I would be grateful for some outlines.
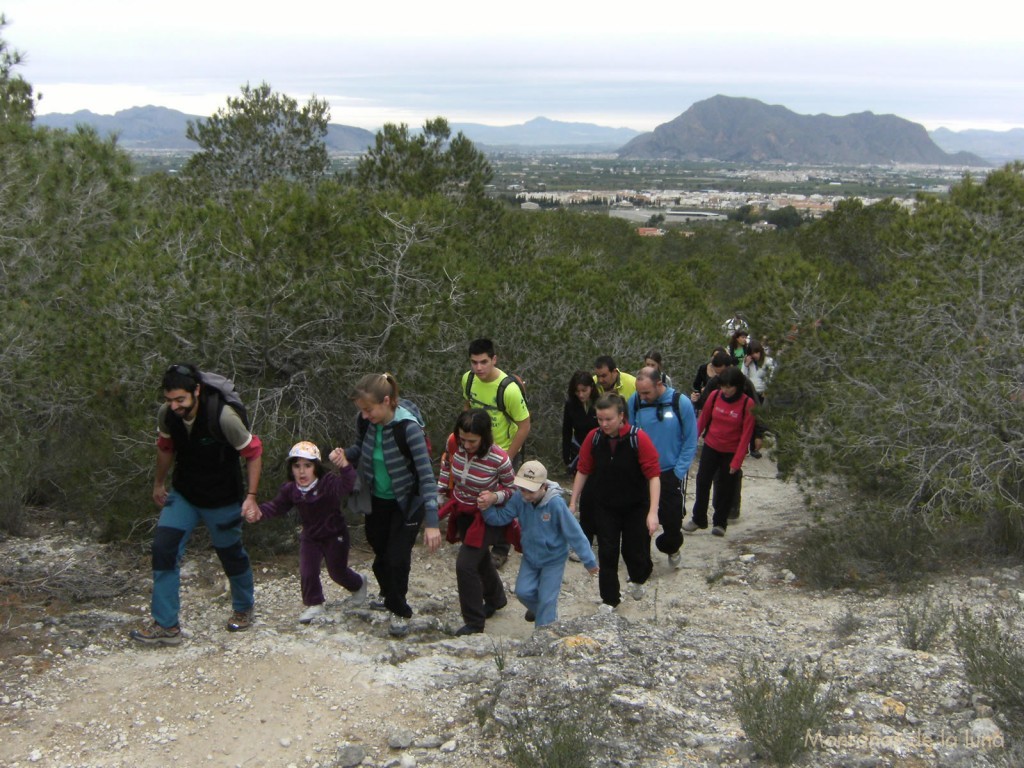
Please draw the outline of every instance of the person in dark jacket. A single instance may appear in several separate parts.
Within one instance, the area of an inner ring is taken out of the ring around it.
[[[293,509],[297,510],[301,526],[299,545],[300,589],[305,610],[299,616],[299,623],[308,624],[325,612],[325,599],[321,578],[321,564],[326,563],[328,573],[333,581],[353,594],[348,604],[354,606],[365,603],[367,592],[366,578],[349,567],[350,539],[342,505],[354,487],[356,476],[354,468],[349,464],[342,449],[334,449],[329,458],[340,471],[328,472],[322,463],[320,449],[313,442],[301,441],[292,446],[288,454],[287,471],[288,481],[281,485],[274,499],[259,505],[259,514],[246,516],[247,522],[253,523],[264,518],[280,517]]]
[[[130,632],[131,639],[145,645],[179,645],[182,639],[179,623],[180,597],[180,561],[193,530],[201,523],[205,524],[230,585],[233,613],[227,624],[227,631],[243,631],[251,626],[254,601],[254,581],[249,557],[241,541],[242,514],[258,512],[256,497],[262,466],[262,445],[258,436],[251,434],[240,414],[203,377],[192,364],[174,364],[167,369],[162,380],[164,403],[158,411],[157,463],[152,498],[161,510],[152,545],[153,588],[152,599],[152,621],[146,628]],[[239,457],[245,458],[247,482],[243,483]],[[171,490],[166,489],[166,480],[173,467]]]
[[[563,410],[562,441],[562,457],[570,476],[575,476],[577,467],[580,446],[587,436],[598,426],[595,406],[599,395],[598,386],[591,373],[584,370],[576,370],[570,380]],[[596,533],[593,517],[592,491],[584,487],[579,503],[578,514],[579,523],[589,543],[593,545]],[[573,551],[569,557],[575,559],[579,556]]]

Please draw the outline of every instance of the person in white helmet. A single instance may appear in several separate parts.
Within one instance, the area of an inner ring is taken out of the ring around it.
[[[334,449],[329,458],[339,471],[328,471],[322,462],[319,448],[313,442],[303,441],[295,444],[289,451],[287,462],[287,482],[281,485],[274,499],[259,505],[258,511],[246,515],[247,522],[254,523],[261,519],[281,516],[296,508],[301,523],[299,568],[302,599],[305,608],[298,621],[306,625],[324,613],[325,598],[321,581],[321,565],[325,562],[330,578],[351,593],[350,606],[365,603],[367,594],[366,578],[349,567],[350,541],[346,520],[342,510],[344,502],[354,487],[356,475],[354,468],[349,464],[342,449]]]

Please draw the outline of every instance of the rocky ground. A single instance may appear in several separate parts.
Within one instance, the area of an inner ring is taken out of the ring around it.
[[[385,614],[346,607],[344,591],[331,584],[327,616],[306,627],[295,622],[301,609],[294,556],[257,564],[257,622],[250,632],[229,635],[223,628],[230,609],[216,557],[200,546],[191,546],[182,582],[184,643],[178,648],[139,648],[126,638],[148,615],[148,562],[143,548],[130,555],[85,541],[55,522],[39,538],[0,540],[0,764],[7,766],[449,766],[456,768],[520,765],[517,747],[554,738],[598,766],[666,766],[767,765],[745,735],[734,709],[738,669],[756,659],[772,666],[821,663],[841,703],[801,762],[812,766],[1004,766],[1017,760],[989,704],[972,693],[948,635],[929,653],[903,648],[896,617],[909,596],[884,590],[816,592],[804,587],[787,553],[786,537],[804,521],[802,495],[795,486],[777,481],[773,464],[762,458],[746,466],[743,515],[722,540],[702,532],[686,537],[683,570],[672,572],[661,554],[643,600],[626,600],[614,614],[598,613],[596,580],[570,562],[555,628],[534,632],[515,601],[488,622],[487,634],[455,639],[449,632],[460,625],[454,575],[455,546],[432,556],[417,547],[410,600],[417,612],[408,638],[389,638]],[[923,588],[937,603],[984,606],[1016,603],[1024,589],[1023,568],[1003,566],[942,576]],[[354,552],[354,567],[368,574],[370,554],[364,546]],[[518,563],[516,555],[502,571],[511,595]]]

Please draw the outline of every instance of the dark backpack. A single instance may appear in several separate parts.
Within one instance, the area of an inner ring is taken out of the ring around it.
[[[638,395],[634,394],[630,399],[628,408],[631,418],[631,422],[635,421],[639,411],[645,408],[656,408],[660,411],[666,407],[666,404],[661,402],[649,403],[642,400]],[[680,411],[680,406],[681,392],[675,389],[671,402],[671,408],[675,413],[680,425],[680,431],[682,429],[683,422]],[[633,407],[634,399],[637,404],[636,408]]]
[[[251,428],[246,409],[231,379],[215,373],[200,371],[200,380],[204,394],[206,420],[214,438],[221,442],[227,442],[220,424],[220,417],[222,410],[225,405],[230,407],[237,413],[247,430]]]
[[[505,394],[508,387],[513,382],[517,384],[523,397],[524,404],[528,405],[526,397],[525,383],[521,377],[515,374],[506,374],[499,384],[496,394],[496,403],[492,405],[477,401],[471,396],[472,385],[475,379],[475,375],[471,370],[466,378],[465,393],[465,400],[469,402],[474,406],[483,408],[487,410],[499,410],[510,422],[514,421],[505,405]]]

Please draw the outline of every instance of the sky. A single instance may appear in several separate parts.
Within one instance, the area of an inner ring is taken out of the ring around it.
[[[310,0],[287,2],[216,0],[152,3],[145,0],[0,0],[8,25],[1,34],[8,45],[26,56],[18,71],[42,96],[36,113],[70,113],[84,108],[102,114],[149,104],[210,116],[244,85],[264,82],[302,102],[313,96],[329,101],[332,122],[375,130],[387,122],[417,126],[439,114],[454,123],[517,124],[538,117],[647,131],[680,115],[694,103],[718,94],[753,98],[803,114],[893,114],[934,128],[1007,130],[1024,124],[1024,12],[1002,0],[924,4],[896,0],[848,2],[795,0],[711,2],[649,0],[645,3],[542,0],[486,3],[463,0]]]

